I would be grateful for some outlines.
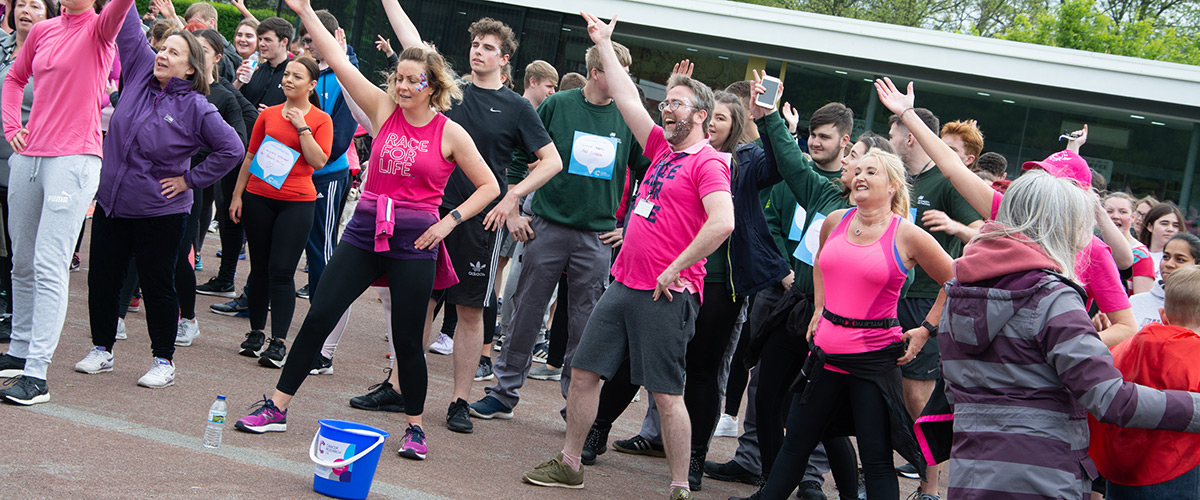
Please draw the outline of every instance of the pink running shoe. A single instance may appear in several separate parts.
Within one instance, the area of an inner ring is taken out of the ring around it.
[[[425,434],[419,426],[410,424],[403,437],[402,445],[398,452],[400,456],[416,460],[424,460],[427,453],[426,439]]]
[[[234,428],[247,432],[255,433],[276,432],[283,432],[287,430],[286,415],[286,410],[279,410],[272,401],[264,396],[263,399],[251,407],[253,411],[248,415],[238,420]]]

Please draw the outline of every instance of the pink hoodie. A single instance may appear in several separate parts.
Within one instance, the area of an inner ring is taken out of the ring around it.
[[[31,77],[37,78],[30,116],[26,127],[29,131],[26,150],[22,153],[29,156],[62,156],[80,154],[102,156],[99,103],[106,79],[112,66],[115,52],[115,37],[134,0],[111,0],[98,15],[91,8],[80,14],[68,14],[64,11],[60,16],[34,25],[3,83],[3,100],[0,104],[3,120],[5,138],[10,141],[21,128],[20,115],[21,96]]]

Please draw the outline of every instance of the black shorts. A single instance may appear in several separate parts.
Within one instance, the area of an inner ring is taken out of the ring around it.
[[[915,380],[936,380],[941,378],[940,359],[940,351],[936,337],[930,337],[921,350],[911,362],[901,366],[902,374],[904,378]],[[897,313],[902,329],[906,331],[920,326],[937,300],[929,298],[903,298],[898,301]]]
[[[493,291],[494,277],[499,255],[499,232],[485,230],[483,223],[484,217],[481,213],[475,217],[463,220],[443,241],[446,247],[459,281],[457,284],[441,292],[447,303],[471,307],[485,307],[495,299]],[[442,207],[440,211],[443,217],[450,212]]]

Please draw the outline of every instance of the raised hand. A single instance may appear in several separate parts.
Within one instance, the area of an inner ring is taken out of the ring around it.
[[[1068,135],[1068,142],[1067,149],[1077,152],[1079,151],[1081,146],[1086,143],[1088,135],[1088,126],[1085,124],[1083,128]]]
[[[295,12],[298,14],[300,14],[307,10],[311,10],[311,4],[310,0],[285,0],[287,5]]]
[[[759,73],[758,70],[753,70],[754,78],[755,82],[752,86],[750,98],[751,98],[750,110],[746,110],[750,113],[752,119],[756,120],[773,112],[776,108],[764,108],[755,104],[759,95],[763,94],[766,90],[762,83],[763,79],[767,76],[766,72]],[[783,86],[780,85],[777,93],[772,102],[777,102],[782,94]]]
[[[690,78],[693,74],[694,64],[690,62],[687,58],[674,65],[672,72],[672,74],[681,74],[685,76]]]
[[[377,40],[375,41],[375,45],[377,49],[385,54],[386,56],[391,57],[394,53],[389,40],[385,38],[380,35],[377,35]]]
[[[787,125],[789,132],[795,134],[797,130],[799,119],[799,115],[798,111],[791,107],[789,103],[785,102],[781,110],[781,114]]]
[[[909,82],[907,89],[907,94],[900,92],[894,84],[887,76],[881,80],[877,79],[874,84],[881,103],[895,114],[899,115],[908,109],[914,107],[915,99],[914,87],[912,82]]]
[[[151,0],[159,13],[163,15],[163,17],[169,19],[178,17],[173,2],[170,0]]]
[[[618,17],[614,14],[610,22],[606,23],[603,22],[593,14],[585,13],[580,12],[586,22],[589,36],[595,44],[607,43],[611,42],[611,36],[614,30]]]

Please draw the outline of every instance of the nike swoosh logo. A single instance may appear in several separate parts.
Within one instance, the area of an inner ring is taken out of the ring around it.
[[[494,108],[490,108],[490,111],[494,113],[501,113],[501,111]]]

